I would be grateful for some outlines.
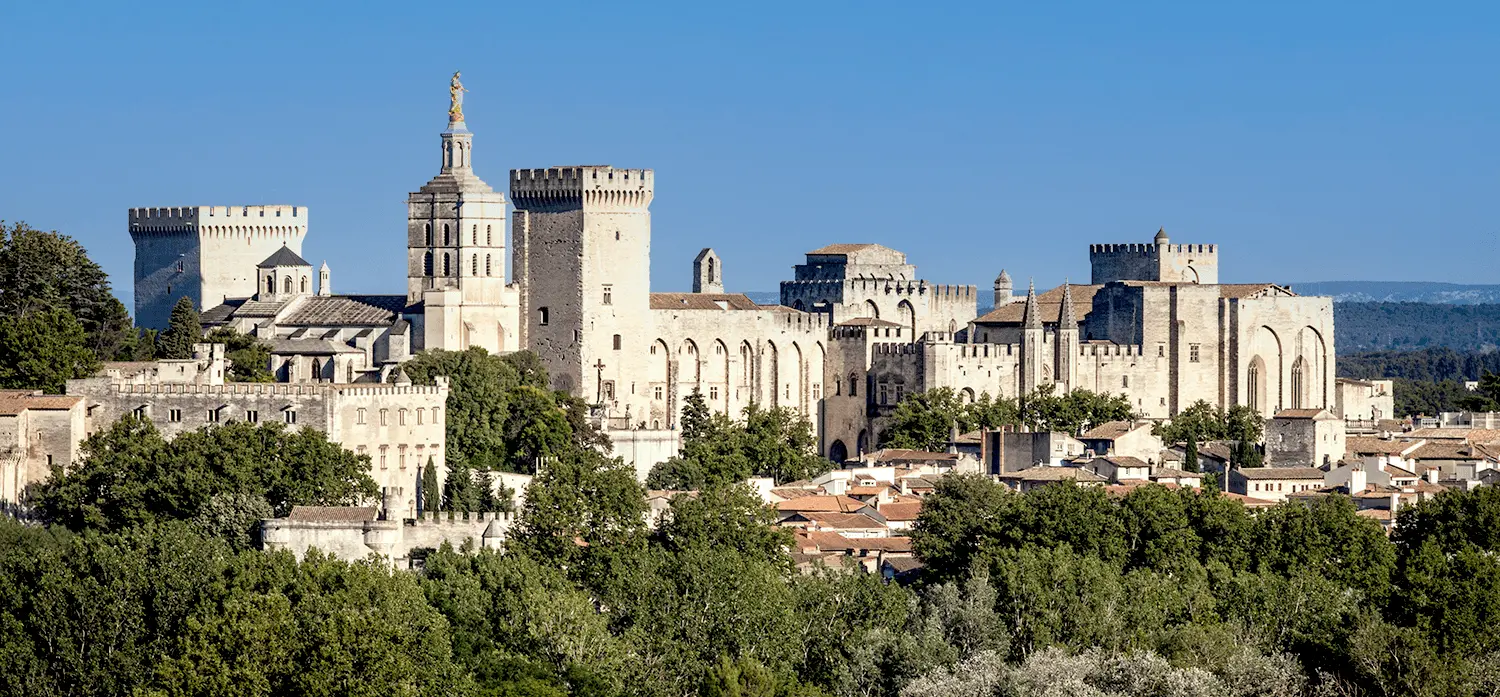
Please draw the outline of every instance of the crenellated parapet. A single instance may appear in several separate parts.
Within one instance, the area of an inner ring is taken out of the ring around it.
[[[617,169],[610,166],[573,166],[538,169],[519,169],[511,171],[511,195],[513,203],[520,209],[540,209],[582,207],[627,210],[648,208],[654,196],[654,171],[649,169]]]
[[[1157,233],[1154,243],[1090,244],[1089,251],[1093,284],[1105,284],[1118,281],[1155,281],[1210,284],[1217,283],[1217,244],[1171,244],[1164,231]]]

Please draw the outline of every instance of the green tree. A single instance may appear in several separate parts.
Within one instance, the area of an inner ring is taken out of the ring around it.
[[[506,470],[534,475],[540,462],[558,455],[572,444],[570,427],[565,411],[555,402],[554,393],[527,385],[519,385],[507,394],[508,412],[505,423],[504,441],[509,452]]]
[[[433,457],[430,456],[423,470],[421,482],[422,486],[422,510],[429,512],[436,512],[441,509],[442,494]]]
[[[1183,469],[1188,472],[1200,473],[1200,467],[1196,436],[1189,432],[1184,450]]]
[[[38,231],[21,222],[8,226],[0,220],[0,317],[22,317],[37,312],[68,311],[82,327],[86,338],[85,344],[100,361],[134,359],[137,335],[124,306],[113,294],[107,275],[100,266],[90,259],[82,246],[70,237],[53,232]]]
[[[269,345],[255,337],[243,334],[231,327],[219,327],[209,332],[206,342],[225,344],[226,357],[230,363],[229,380],[239,382],[272,382],[274,378],[270,372],[271,356]]]
[[[1046,384],[1023,396],[1019,402],[1019,421],[1036,431],[1054,431],[1077,435],[1098,425],[1112,421],[1131,420],[1134,415],[1128,399],[1122,395],[1112,395],[1080,389],[1064,394],[1056,394],[1054,384]]]
[[[890,425],[881,435],[881,446],[886,447],[936,451],[942,450],[955,428],[962,432],[970,431],[973,422],[968,409],[956,391],[948,386],[907,395],[898,405],[891,419]]]
[[[479,347],[472,347],[464,351],[431,350],[419,352],[401,368],[414,385],[433,385],[440,375],[450,379],[450,390],[444,415],[447,433],[447,450],[449,454],[463,457],[471,466],[484,469],[502,468],[507,462],[508,449],[504,438],[509,410],[508,393],[521,383],[511,364]]]
[[[1169,444],[1182,443],[1191,439],[1199,443],[1225,438],[1225,416],[1222,411],[1203,400],[1198,400],[1167,421],[1158,423],[1153,428],[1153,433]]]
[[[468,512],[478,512],[484,510],[484,492],[480,489],[476,480],[475,471],[459,458],[450,458],[448,464],[448,473],[443,489],[443,507],[449,511]]]
[[[83,441],[80,460],[67,468],[57,465],[49,481],[36,486],[31,498],[43,520],[77,530],[91,529],[116,530],[161,520],[191,521],[203,516],[225,518],[222,507],[244,508],[244,498],[232,505],[220,496],[261,497],[276,515],[285,515],[295,505],[352,505],[375,498],[379,490],[368,475],[369,457],[347,451],[320,432],[309,429],[288,432],[277,423],[256,425],[234,422],[186,433],[167,443],[149,421],[128,416]]]
[[[743,453],[752,465],[752,475],[760,477],[772,477],[777,484],[815,477],[831,469],[832,463],[816,453],[816,439],[810,421],[799,412],[785,407],[762,408],[752,404],[745,409]]]
[[[584,548],[626,543],[643,536],[646,507],[643,490],[636,480],[634,471],[617,459],[608,459],[593,450],[569,450],[549,462],[538,473],[528,488],[525,506],[514,528],[513,544],[540,560],[562,564],[579,558]]]
[[[21,315],[0,317],[0,388],[40,389],[53,394],[63,393],[67,379],[91,376],[99,365],[96,356],[87,345],[88,339],[83,328],[66,309],[61,307],[54,309],[38,309]]]
[[[792,541],[790,531],[774,525],[776,513],[744,484],[711,487],[695,494],[679,494],[670,501],[670,508],[653,534],[653,539],[666,551],[676,553],[692,548],[711,548],[732,549],[748,557],[789,568],[790,558],[787,553]]]
[[[199,314],[191,298],[182,297],[175,304],[171,313],[168,327],[159,337],[156,352],[159,357],[169,359],[184,359],[193,357],[193,346],[204,341],[203,330]]]
[[[926,498],[911,534],[913,550],[926,564],[930,574],[939,579],[959,579],[967,576],[986,541],[998,538],[1002,535],[1008,513],[1018,502],[1018,495],[1002,485],[980,475],[951,474],[938,480],[934,493]]]

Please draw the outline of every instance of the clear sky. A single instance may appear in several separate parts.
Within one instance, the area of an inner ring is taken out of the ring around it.
[[[405,197],[435,174],[450,73],[463,70],[478,174],[503,191],[511,168],[593,163],[656,169],[652,282],[655,290],[685,290],[697,249],[712,245],[724,258],[728,290],[774,290],[806,250],[831,242],[877,242],[903,250],[927,280],[987,285],[1001,267],[1044,286],[1087,277],[1090,242],[1145,242],[1163,225],[1175,242],[1218,242],[1224,281],[1393,280],[1496,282],[1496,188],[1500,181],[1500,3],[1274,2],[912,3],[851,2],[279,3],[4,3],[0,8],[0,217],[74,235],[107,269],[128,306],[132,263],[127,207],[285,203],[309,206],[313,217],[303,256],[330,263],[339,292],[403,292]]]

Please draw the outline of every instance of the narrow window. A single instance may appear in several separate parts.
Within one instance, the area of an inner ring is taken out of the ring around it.
[[[169,409],[169,421],[174,423],[181,422],[182,413],[180,409]]]
[[[546,307],[540,307],[538,310],[538,324],[541,326],[547,326],[549,323],[549,309]]]
[[[1165,357],[1165,349],[1164,345],[1158,344],[1158,357]]]
[[[493,245],[492,232],[492,226],[487,224],[486,229],[486,245]]]
[[[661,386],[653,386],[653,398],[658,401],[663,399],[664,392],[664,388]]]
[[[445,223],[443,226],[443,242],[444,246],[449,246],[451,241],[449,225]]]
[[[423,274],[426,276],[432,276],[434,271],[433,253],[429,251],[424,254],[423,269]]]
[[[429,247],[433,245],[433,236],[431,224],[430,223],[425,225],[425,246],[429,246]]]
[[[485,275],[488,276],[494,275],[492,273],[491,255],[486,254],[485,259]]]
[[[603,285],[602,303],[605,305],[612,305],[612,285],[608,284]]]
[[[403,426],[407,425],[407,410],[403,408],[398,410],[398,425]]]
[[[887,385],[881,382],[878,386],[878,404],[883,405],[887,405]]]
[[[366,409],[362,408],[358,408],[356,412],[356,423],[362,425],[366,423]]]
[[[379,465],[381,469],[387,469],[387,456],[388,446],[383,445],[380,446]]]
[[[258,423],[258,411],[254,410],[250,410],[245,412],[246,421],[249,423]]]
[[[471,239],[471,244],[476,245],[478,244],[477,224],[472,226]]]
[[[614,381],[603,381],[602,386],[602,400],[611,401],[614,399]]]
[[[1194,363],[1198,363],[1200,360],[1200,344],[1189,344],[1189,362]]]
[[[717,400],[719,397],[719,390],[717,386],[710,386],[709,391],[709,398],[712,400]]]
[[[622,338],[620,334],[614,334],[613,337],[613,350],[620,350],[622,343]]]
[[[291,276],[285,276],[283,283],[283,292],[286,294],[291,294],[293,291],[293,282]]]
[[[285,423],[290,424],[297,424],[297,412],[294,410],[286,410],[284,413],[284,417]]]
[[[219,422],[219,411],[216,409],[209,409],[206,413],[206,421],[210,423],[215,423]]]
[[[435,425],[441,423],[440,408],[434,406],[431,410],[432,421]]]
[[[442,258],[442,276],[450,276],[450,255],[445,252]]]
[[[1125,376],[1122,376],[1122,385],[1121,383],[1122,388],[1129,388],[1129,375]]]
[[[424,421],[424,408],[417,408],[415,411],[417,425],[423,425]]]
[[[388,426],[388,409],[381,409],[379,413],[379,426]]]
[[[821,399],[821,383],[813,383],[811,387],[812,397],[813,400],[816,401]]]

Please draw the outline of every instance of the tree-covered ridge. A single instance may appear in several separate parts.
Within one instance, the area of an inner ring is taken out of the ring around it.
[[[1463,351],[1490,350],[1500,345],[1500,304],[1453,305],[1412,302],[1343,302],[1334,304],[1334,315],[1339,351],[1344,352],[1408,350],[1445,347]]]
[[[1432,416],[1442,412],[1468,410],[1491,411],[1500,409],[1500,390],[1471,392],[1462,385],[1466,381],[1484,381],[1487,375],[1500,373],[1500,351],[1457,351],[1450,348],[1440,347],[1411,351],[1381,351],[1340,355],[1337,359],[1339,376],[1360,379],[1393,379],[1395,413],[1399,416],[1418,415]]]

